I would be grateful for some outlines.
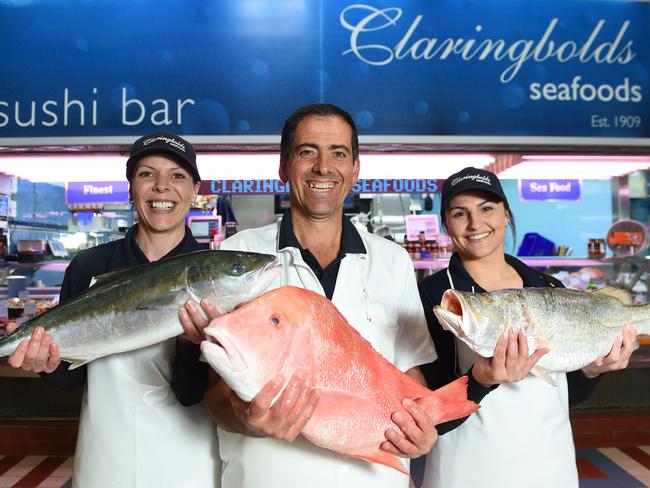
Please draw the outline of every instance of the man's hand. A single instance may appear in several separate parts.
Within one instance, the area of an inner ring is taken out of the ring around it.
[[[178,338],[183,341],[198,344],[206,338],[202,330],[208,326],[211,320],[222,314],[215,304],[209,299],[202,299],[200,305],[192,300],[188,300],[185,304],[179,311],[179,320],[185,332]]]
[[[492,359],[477,355],[472,370],[472,376],[481,384],[486,387],[501,383],[511,383],[519,381],[528,375],[530,371],[544,354],[550,351],[546,348],[540,348],[529,356],[528,345],[525,334],[521,331],[516,332],[511,328],[499,337]]]
[[[405,411],[396,411],[391,415],[391,419],[399,428],[401,433],[394,429],[389,429],[385,432],[386,440],[380,446],[382,450],[396,455],[402,457],[415,458],[423,455],[429,452],[437,440],[438,436],[435,426],[430,418],[423,409],[418,406],[415,402],[405,397],[402,402]]]
[[[59,345],[52,343],[52,332],[47,332],[41,327],[37,327],[34,331],[29,339],[25,339],[20,343],[15,351],[8,359],[8,364],[14,368],[37,373],[45,372],[46,373],[52,373],[61,363]],[[7,332],[11,333],[15,330],[16,326],[15,322],[9,322],[6,327]]]
[[[246,434],[259,437],[268,436],[291,442],[298,436],[311,417],[316,407],[319,397],[319,390],[312,387],[313,379],[310,374],[300,370],[295,372],[291,379],[276,401],[272,404],[273,400],[283,388],[284,382],[284,376],[280,373],[267,383],[250,403],[243,402],[234,392],[229,396],[235,416],[246,429]]]
[[[582,368],[583,374],[588,378],[594,378],[605,372],[614,371],[624,369],[628,366],[630,358],[633,352],[637,333],[636,327],[632,324],[628,324],[623,327],[622,332],[616,339],[609,353],[605,356]]]

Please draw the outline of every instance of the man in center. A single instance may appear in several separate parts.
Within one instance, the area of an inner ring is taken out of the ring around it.
[[[359,175],[358,137],[354,122],[347,112],[327,103],[302,107],[287,119],[282,132],[279,174],[282,181],[290,184],[291,205],[279,223],[242,231],[222,243],[221,249],[261,252],[278,255],[283,269],[276,286],[292,285],[312,290],[329,298],[346,318],[375,349],[398,368],[424,385],[418,365],[435,361],[436,353],[428,333],[411,261],[407,253],[394,242],[357,229],[343,214],[343,203]],[[240,400],[220,378],[215,378],[205,396],[206,405],[219,428],[220,451],[223,462],[222,487],[351,487],[393,488],[410,486],[408,477],[392,468],[360,460],[317,447],[298,435],[318,403],[318,390],[314,388],[310,371],[300,371],[293,376],[283,390],[286,379],[279,376],[270,381],[249,404]],[[424,411],[409,400],[403,400],[403,410],[393,413],[392,418],[399,429],[389,429],[380,448],[404,458],[404,463],[429,451],[437,439],[436,429]],[[188,304],[180,320],[203,326],[205,321],[194,304]],[[202,305],[210,318],[219,313],[205,300]]]

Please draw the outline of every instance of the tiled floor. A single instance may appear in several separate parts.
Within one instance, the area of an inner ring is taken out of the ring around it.
[[[600,448],[594,449],[577,449],[577,456],[581,488],[602,488],[606,487],[629,488],[650,487],[650,446],[641,446],[639,447]]]
[[[71,482],[73,457],[38,456],[0,456],[0,488],[71,488]]]
[[[577,460],[580,477],[580,488],[635,488],[650,487],[650,446],[632,447],[585,449],[577,449]],[[0,488],[70,488],[73,457],[33,456],[0,456]]]

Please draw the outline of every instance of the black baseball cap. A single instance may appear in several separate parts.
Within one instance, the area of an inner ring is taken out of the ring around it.
[[[501,201],[507,204],[507,200],[499,179],[495,174],[487,170],[471,167],[467,167],[448,177],[444,182],[442,190],[441,203],[441,215],[444,223],[444,212],[448,207],[452,199],[458,194],[469,191],[481,191],[489,193],[497,197]]]
[[[136,140],[133,144],[129,158],[126,164],[126,178],[130,181],[135,167],[141,158],[147,155],[154,154],[163,154],[171,156],[190,172],[195,181],[201,181],[196,162],[196,154],[192,145],[187,141],[178,135],[168,131],[159,131],[144,136]]]

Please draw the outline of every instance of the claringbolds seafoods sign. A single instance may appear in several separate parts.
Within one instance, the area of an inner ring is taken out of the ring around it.
[[[0,45],[3,49],[0,76],[0,144],[129,142],[134,136],[162,127],[188,135],[198,142],[276,142],[284,118],[301,104],[331,102],[351,112],[367,142],[522,142],[557,140],[579,144],[603,144],[650,145],[650,3],[643,1],[607,0],[490,0],[442,1],[240,0],[227,2],[128,0],[61,2],[41,0],[0,0]]]

